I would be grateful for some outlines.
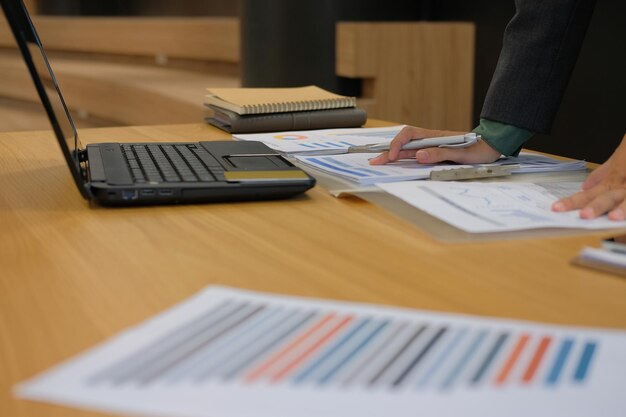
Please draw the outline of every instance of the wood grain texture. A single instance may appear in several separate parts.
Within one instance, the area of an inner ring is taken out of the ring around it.
[[[144,55],[238,63],[240,58],[240,40],[239,19],[229,17],[187,17],[173,18],[145,17],[77,17],[37,16],[33,20],[47,50],[54,51],[73,51],[91,53],[130,55]],[[14,41],[7,25],[0,25],[0,46],[12,46]]]
[[[126,125],[168,123],[188,123],[202,121],[207,112],[203,104],[206,88],[211,86],[236,87],[240,85],[239,77],[236,72],[210,73],[158,67],[62,58],[51,59],[51,64],[67,104],[71,110],[105,120],[111,121],[111,125]],[[0,50],[0,72],[4,75],[0,81],[0,97],[40,103],[27,69],[21,58],[14,53]]]
[[[0,98],[0,131],[31,130],[42,130],[50,128],[50,122],[43,108],[40,103]],[[83,118],[81,114],[77,114],[73,113],[72,116],[75,123],[78,128],[88,128],[110,126],[112,122],[91,118],[92,117]]]
[[[583,245],[597,245],[606,232],[581,233],[577,236],[454,244],[442,244],[410,224],[377,207],[354,198],[335,199],[318,186],[299,198],[282,201],[117,209],[90,206],[77,191],[50,132],[0,133],[0,416],[95,416],[100,414],[18,400],[11,396],[10,387],[174,305],[207,285],[216,284],[277,293],[521,319],[564,324],[626,328],[626,280],[569,265]],[[203,124],[94,129],[80,131],[82,142],[125,141],[190,141],[228,138],[226,134]]]
[[[363,94],[365,99],[361,104],[372,117],[425,127],[464,131],[469,131],[472,127],[473,80],[474,74],[474,47],[475,29],[472,23],[406,23],[340,22],[337,26],[337,50],[336,71],[339,76],[363,79]]]
[[[63,17],[37,16],[33,20],[41,37],[69,108],[87,118],[109,121],[109,126],[165,123],[188,123],[202,121],[207,112],[202,102],[207,87],[236,87],[240,85],[238,64],[239,60],[239,21],[235,18],[153,18],[97,17]],[[38,98],[22,59],[15,51],[15,41],[6,24],[0,26],[0,70],[3,76],[0,80],[0,97],[39,103]]]

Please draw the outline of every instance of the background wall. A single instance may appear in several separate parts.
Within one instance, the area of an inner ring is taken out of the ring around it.
[[[201,15],[224,16],[237,16],[239,9],[239,1],[235,0],[230,1],[218,0],[181,0],[177,1],[163,0],[39,0],[38,5],[40,13],[64,15],[72,14],[89,15],[135,15],[158,16],[166,15],[173,16],[194,16]]]
[[[595,162],[603,162],[613,151],[626,131],[626,78],[623,71],[626,66],[626,26],[623,21],[626,14],[626,1],[598,1],[579,59],[555,121],[551,135],[538,135],[526,144],[528,148],[569,156]],[[484,0],[442,0],[437,3],[436,20],[471,20],[477,24],[477,35],[474,116],[477,122],[491,76],[497,61],[503,31],[507,22],[514,14],[513,1]]]
[[[207,15],[240,16],[252,26],[269,22],[274,31],[269,37],[248,36],[258,43],[243,45],[243,56],[254,61],[250,64],[256,71],[247,84],[274,83],[278,78],[288,85],[306,79],[340,92],[358,94],[359,85],[333,75],[334,33],[319,37],[320,30],[329,31],[336,20],[409,20],[474,21],[477,29],[475,80],[474,119],[476,123],[498,57],[503,30],[514,13],[513,0],[315,0],[241,0],[237,1],[207,0],[188,0],[173,2],[166,0],[111,0],[104,2],[97,0],[48,0],[38,2],[42,13],[81,14],[177,15],[182,16]],[[527,144],[530,148],[598,162],[605,161],[626,131],[625,114],[626,81],[623,73],[626,66],[626,26],[623,22],[626,11],[626,1],[599,1],[576,68],[556,119],[551,136],[539,135]],[[298,45],[306,45],[307,40],[315,39],[317,54],[314,59],[297,58],[303,51]],[[269,60],[261,54],[254,55],[256,45],[261,42],[269,42],[275,55]],[[307,7],[311,8],[308,13],[301,13]],[[313,10],[322,11],[326,14],[316,14]],[[244,61],[244,82],[246,77]]]
[[[379,0],[240,0],[240,15],[242,19],[242,81],[244,86],[281,86],[285,87],[314,84],[341,94],[360,96],[360,85],[358,81],[339,77],[335,74],[335,24],[340,21],[408,21],[421,19],[430,12],[430,0],[396,0],[383,2]]]

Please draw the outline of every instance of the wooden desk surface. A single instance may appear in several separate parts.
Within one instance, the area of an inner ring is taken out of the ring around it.
[[[318,186],[300,198],[284,201],[119,209],[92,207],[79,196],[51,132],[0,133],[0,416],[79,416],[100,414],[13,399],[9,391],[14,384],[36,374],[177,303],[211,283],[288,294],[532,320],[555,323],[626,328],[626,281],[617,277],[568,265],[583,245],[596,245],[606,233],[585,233],[578,236],[455,244],[441,244],[415,227],[377,207],[357,199],[335,199]],[[228,137],[204,124],[100,129],[81,131],[82,143],[97,141],[193,141]]]

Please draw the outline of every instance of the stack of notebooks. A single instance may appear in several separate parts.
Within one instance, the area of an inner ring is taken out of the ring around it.
[[[231,133],[273,132],[278,131],[359,127],[366,122],[367,116],[364,110],[357,107],[355,98],[335,94],[315,86],[292,88],[210,88],[204,104],[213,111],[213,115],[207,118],[207,122]]]

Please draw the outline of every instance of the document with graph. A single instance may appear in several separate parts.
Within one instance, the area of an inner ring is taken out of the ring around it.
[[[250,141],[261,141],[271,148],[288,155],[315,155],[347,153],[349,147],[383,143],[390,143],[405,125],[398,125],[379,128],[353,128],[312,130],[247,134],[234,134],[232,139]]]
[[[427,182],[401,182],[376,184],[382,189],[419,209],[460,229],[472,233],[483,233],[545,228],[566,228],[597,229],[626,228],[626,221],[611,221],[605,216],[590,220],[580,219],[578,211],[564,212],[558,213],[551,210],[551,206],[557,199],[580,191],[581,183],[544,183],[540,184],[509,182],[453,182],[429,181]]]
[[[462,165],[452,163],[422,164],[416,163],[414,159],[404,159],[383,165],[370,165],[369,160],[376,156],[376,154],[362,153],[356,153],[333,155],[295,155],[296,160],[302,164],[303,169],[310,168],[363,185],[371,185],[377,183],[428,179],[433,171],[442,171],[468,168],[481,169],[504,166],[511,166],[511,174],[546,173],[554,173],[585,170],[585,163],[579,160],[563,161],[544,155],[525,152],[516,157],[504,157],[490,164]]]
[[[551,325],[517,321],[256,293],[221,287],[209,287],[191,299],[146,322],[119,334],[113,339],[15,388],[19,397],[110,412],[160,416],[261,417],[378,417],[455,416],[506,417],[523,416],[622,416],[626,406],[626,332]]]

